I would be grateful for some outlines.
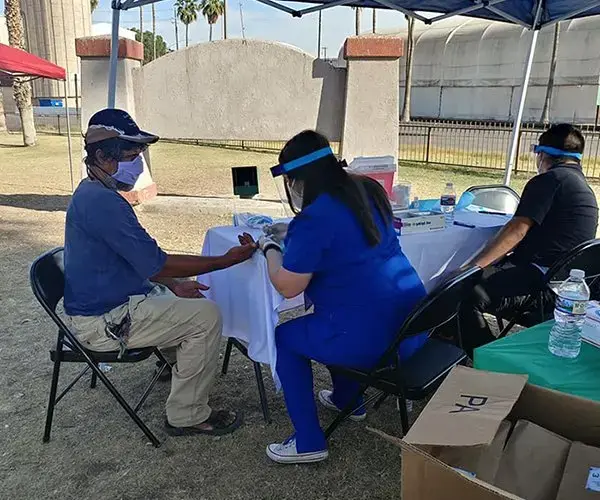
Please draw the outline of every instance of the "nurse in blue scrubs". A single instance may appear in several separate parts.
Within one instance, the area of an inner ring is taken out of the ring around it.
[[[276,369],[283,388],[287,410],[296,431],[285,441],[267,446],[267,455],[278,463],[303,463],[321,461],[328,457],[327,443],[319,423],[313,388],[312,360],[328,365],[338,365],[364,369],[373,367],[396,336],[403,321],[425,293],[421,280],[403,253],[392,225],[392,211],[386,194],[378,183],[368,178],[353,176],[344,170],[345,163],[336,158],[327,139],[315,131],[304,131],[290,140],[279,154],[280,164],[272,169],[273,176],[283,175],[288,200],[296,215],[287,228],[276,228],[271,237],[264,237],[258,242],[267,259],[270,279],[277,290],[288,299],[303,293],[315,305],[313,313],[280,325],[276,331],[277,360]],[[343,376],[332,374],[332,390],[322,390],[318,396],[319,402],[330,410],[339,411],[356,396],[359,385]],[[400,358],[407,358],[424,343],[425,337],[419,335],[400,345]],[[350,416],[354,420],[362,420],[367,416],[363,409]]]

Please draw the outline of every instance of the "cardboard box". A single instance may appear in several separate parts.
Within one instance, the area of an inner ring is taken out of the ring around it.
[[[600,448],[589,446],[579,442],[575,442],[571,446],[558,493],[557,500],[598,500],[600,497]]]
[[[443,214],[428,211],[406,210],[393,210],[393,224],[395,229],[401,235],[434,231],[445,229],[446,225],[445,218]]]
[[[386,437],[402,448],[402,498],[406,500],[441,500],[458,499],[463,500],[522,499],[491,484],[458,471],[429,454],[426,449],[431,446],[468,446],[489,445],[497,434],[502,421],[507,418],[514,422],[520,419],[529,421],[573,441],[581,441],[589,445],[600,446],[600,404],[595,402],[528,384],[525,376],[485,372],[458,366],[453,369],[429,402],[404,439]]]
[[[444,447],[432,447],[429,451],[430,454],[444,463],[452,467],[463,471],[485,482],[493,483],[499,468],[505,444],[512,426],[509,421],[503,420],[498,431],[492,441],[489,445],[482,445],[463,447],[448,446]]]
[[[504,450],[494,484],[504,490],[508,491],[528,500],[555,500],[571,444],[569,440],[528,421],[518,420]]]

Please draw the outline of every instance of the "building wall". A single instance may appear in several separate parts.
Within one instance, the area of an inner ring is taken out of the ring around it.
[[[315,128],[336,141],[340,139],[344,98],[345,72],[294,47],[280,43],[252,40],[231,39],[196,45],[167,55],[134,71],[135,114],[139,123],[164,137],[179,138],[280,140],[289,137],[306,128]]]
[[[508,120],[515,116],[518,104],[521,83],[532,35],[531,31],[509,24],[461,18],[415,30],[415,47],[411,109],[413,116],[452,119],[485,119]],[[594,122],[600,70],[600,16],[561,23],[557,66],[554,91],[550,114],[553,121],[565,120],[580,122]],[[541,118],[549,72],[554,31],[553,26],[540,31],[524,116],[524,120],[535,121]],[[401,58],[400,79],[401,95],[404,89],[405,60]]]
[[[75,53],[75,38],[91,35],[91,12],[89,0],[21,0],[26,32],[26,42],[28,51],[67,69],[69,73],[69,97],[75,96],[75,80],[74,75],[80,73],[78,59]],[[34,98],[64,97],[64,83],[44,79],[40,79],[33,82],[33,88]],[[65,37],[66,39],[66,53],[65,50]]]

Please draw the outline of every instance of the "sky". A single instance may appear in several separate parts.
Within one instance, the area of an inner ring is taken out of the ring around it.
[[[241,5],[246,38],[274,40],[294,45],[314,55],[317,53],[318,13],[313,13],[299,19],[253,0],[227,0],[228,12],[228,38],[242,38],[240,9]],[[333,57],[337,55],[346,37],[354,35],[354,11],[347,7],[336,7],[322,11],[322,46],[327,48],[327,57]],[[157,33],[163,36],[169,48],[175,49],[174,0],[163,0],[156,3]],[[406,25],[403,14],[379,9],[377,13],[377,29],[388,32],[402,29]],[[208,23],[200,16],[198,21],[190,25],[190,43],[198,43],[208,41]],[[93,13],[93,23],[111,23],[110,0],[100,0],[99,6]],[[139,27],[139,9],[122,13],[121,27]],[[361,32],[372,31],[372,9],[362,9]],[[144,6],[144,30],[151,30],[151,6]],[[179,47],[185,47],[185,37],[183,25],[179,24]],[[220,38],[222,30],[220,21],[213,28],[214,38]],[[4,9],[4,0],[0,0],[1,13]]]

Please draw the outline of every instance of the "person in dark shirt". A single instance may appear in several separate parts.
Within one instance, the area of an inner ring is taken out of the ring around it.
[[[540,136],[538,145],[534,147],[538,172],[526,185],[514,216],[498,234],[470,263],[485,269],[482,278],[467,300],[463,301],[459,316],[464,349],[471,355],[474,348],[495,340],[483,313],[488,313],[503,317],[511,317],[516,311],[522,311],[528,296],[540,297],[539,292],[544,289],[543,279],[546,272],[559,258],[580,244],[595,238],[598,221],[598,208],[596,198],[582,171],[581,160],[585,144],[584,137],[578,129],[568,124],[559,124],[551,127]],[[552,295],[547,293],[542,297],[545,313],[552,313]],[[528,312],[539,311],[539,299],[528,303]]]
[[[219,435],[235,430],[242,423],[238,414],[223,410],[210,410],[208,399],[217,369],[222,320],[217,304],[203,298],[201,291],[207,289],[196,281],[175,279],[196,276],[235,265],[251,257],[256,248],[248,234],[240,237],[241,246],[232,248],[226,255],[210,257],[166,254],[140,224],[133,209],[119,192],[131,190],[143,171],[142,151],[158,140],[157,136],[142,131],[125,111],[106,108],[92,116],[85,136],[86,164],[88,177],[81,182],[74,193],[66,213],[64,260],[65,285],[64,306],[68,324],[86,348],[95,351],[106,351],[153,346],[176,352],[176,363],[172,368],[171,390],[166,406],[168,432],[177,435],[196,433]]]

